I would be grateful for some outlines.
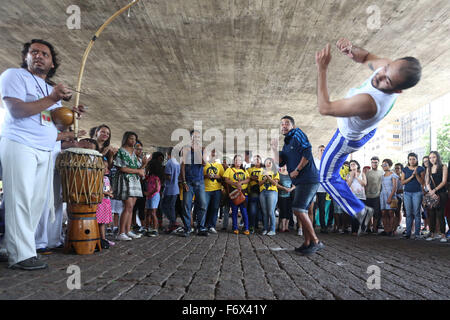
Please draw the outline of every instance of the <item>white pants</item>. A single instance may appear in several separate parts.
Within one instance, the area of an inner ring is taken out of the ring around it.
[[[55,248],[64,243],[64,238],[62,234],[63,212],[62,190],[61,183],[61,179],[58,171],[54,169],[53,190],[48,192],[54,192],[54,199],[55,221],[51,222],[50,210],[46,204],[44,209],[37,228],[35,233],[35,237],[36,249],[49,248]]]
[[[45,205],[50,201],[48,194],[49,186],[53,177],[52,154],[53,153],[32,148],[5,138],[1,138],[0,143],[0,160],[2,168],[3,178],[3,184],[5,207],[5,245],[9,255],[9,264],[12,265],[29,258],[36,256],[35,233],[38,224]]]

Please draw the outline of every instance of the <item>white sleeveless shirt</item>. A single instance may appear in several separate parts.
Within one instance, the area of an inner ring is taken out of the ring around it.
[[[362,139],[367,134],[377,127],[378,123],[388,114],[399,94],[395,93],[391,94],[387,94],[379,90],[372,85],[372,79],[382,68],[376,69],[369,79],[364,82],[364,84],[357,88],[350,89],[345,98],[349,98],[359,94],[369,94],[374,100],[377,107],[377,111],[374,117],[363,121],[359,116],[347,117],[337,117],[338,128],[342,135],[348,140],[355,141]]]

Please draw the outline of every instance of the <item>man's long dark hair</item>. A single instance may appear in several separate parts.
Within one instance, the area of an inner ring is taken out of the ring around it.
[[[50,85],[55,85],[54,81],[49,80],[55,75],[57,69],[59,66],[59,62],[56,51],[55,50],[53,46],[53,45],[46,41],[41,39],[32,39],[31,42],[28,42],[23,45],[22,54],[22,62],[21,67],[27,69],[28,69],[28,66],[26,61],[26,57],[30,48],[31,44],[35,43],[39,43],[45,45],[49,48],[50,51],[52,56],[52,60],[54,67],[50,69],[47,75],[46,80]]]

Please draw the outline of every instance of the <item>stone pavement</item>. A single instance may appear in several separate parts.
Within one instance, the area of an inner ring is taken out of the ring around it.
[[[348,235],[333,234],[319,235],[326,247],[314,255],[307,257],[295,253],[293,249],[301,244],[302,238],[292,233],[282,233],[272,237],[255,234],[249,236],[220,232],[206,237],[192,236],[188,238],[163,234],[154,238],[144,237],[140,239],[126,242],[117,242],[113,248],[91,255],[64,254],[60,252],[40,257],[50,264],[48,269],[36,271],[9,270],[6,263],[0,263],[0,299],[25,299],[114,300],[118,299],[149,300],[167,299],[200,300],[237,300],[257,299],[280,300],[303,299],[419,299],[450,299],[450,243],[429,242],[422,240],[405,240],[398,236],[393,238],[371,235],[365,235],[359,238]],[[67,282],[72,273],[67,273],[68,265],[76,265],[80,268],[81,289],[68,290]],[[367,283],[376,284],[370,266],[379,267],[380,288],[369,289]]]

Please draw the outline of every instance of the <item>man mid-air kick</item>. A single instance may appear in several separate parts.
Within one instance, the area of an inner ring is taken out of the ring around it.
[[[352,88],[344,99],[330,101],[327,86],[327,69],[331,59],[330,48],[329,44],[322,50],[316,53],[315,57],[318,73],[318,85],[317,89],[318,107],[320,114],[337,117],[338,129],[324,151],[319,171],[320,182],[324,188],[339,205],[349,214],[357,218],[360,224],[358,235],[365,229],[373,214],[373,209],[367,206],[353,194],[347,184],[338,173],[340,169],[349,154],[358,150],[374,136],[379,122],[388,114],[399,94],[404,90],[415,86],[421,78],[421,66],[419,61],[412,57],[405,57],[394,61],[376,56],[361,48],[355,47],[348,39],[340,39],[337,43],[337,48],[343,53],[356,62],[365,64],[374,72],[359,88]]]

